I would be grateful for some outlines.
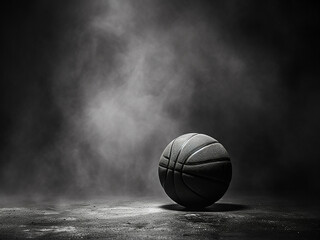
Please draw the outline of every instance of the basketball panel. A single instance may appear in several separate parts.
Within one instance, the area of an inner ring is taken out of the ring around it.
[[[163,187],[164,187],[164,183],[166,179],[167,169],[165,167],[159,166],[158,169],[158,174],[160,182],[162,186]]]
[[[190,134],[186,134],[179,137],[174,140],[171,152],[170,160],[174,162],[175,162],[177,158],[180,153],[180,151],[184,144],[192,137],[198,134],[194,133],[188,133]]]
[[[161,156],[163,156],[167,158],[170,158],[171,147],[173,142],[174,142],[174,140],[170,142],[166,147],[163,152]]]
[[[159,165],[165,167],[167,167],[169,162],[169,159],[163,156],[160,157]]]
[[[213,138],[203,134],[198,134],[189,139],[189,140],[186,144],[181,151],[181,152],[179,155],[178,162],[183,163],[184,163],[187,158],[192,154],[199,149],[203,148],[203,147],[213,143],[218,141],[214,139]]]
[[[209,162],[201,164],[193,165],[184,165],[182,169],[182,172],[201,177],[210,179],[215,181],[219,181],[227,184],[231,181],[232,173],[232,169],[231,162],[229,161],[223,161],[217,162],[213,161],[215,162]]]
[[[166,193],[170,198],[176,202],[179,202],[179,199],[175,191],[175,188],[173,184],[173,171],[170,169],[167,170],[166,178],[164,183],[164,187],[163,187]]]
[[[224,194],[228,188],[229,184],[227,184],[195,176],[190,175],[183,173],[182,176],[183,180],[187,186],[195,192],[207,199],[209,199],[213,201],[214,202],[220,199]]]
[[[186,164],[190,164],[204,161],[208,160],[212,160],[213,162],[216,158],[217,161],[221,159],[225,160],[229,160],[230,159],[229,155],[223,145],[217,142],[206,146],[193,153],[186,161]]]
[[[178,202],[180,205],[187,206],[204,206],[209,204],[209,202],[207,200],[200,196],[196,193],[191,190],[184,183],[180,172],[175,172],[174,175],[174,184],[175,190],[179,200]]]

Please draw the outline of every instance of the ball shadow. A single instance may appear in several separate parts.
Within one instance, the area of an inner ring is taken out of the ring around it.
[[[168,204],[160,206],[160,208],[167,210],[176,211],[182,211],[186,212],[190,211],[205,212],[223,212],[236,211],[245,210],[249,209],[249,206],[245,205],[229,203],[216,203],[212,205],[205,208],[198,208],[200,209],[194,208],[187,208],[177,204]]]

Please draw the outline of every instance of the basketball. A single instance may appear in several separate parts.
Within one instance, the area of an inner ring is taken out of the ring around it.
[[[160,158],[158,171],[160,182],[166,193],[172,200],[179,204],[188,208],[201,208],[211,205],[220,199],[224,195],[228,188],[232,177],[232,167],[229,155],[223,145],[213,138],[204,134],[190,133],[182,135],[170,142],[164,150]]]

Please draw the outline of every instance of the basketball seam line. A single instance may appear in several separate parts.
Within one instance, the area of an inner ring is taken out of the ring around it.
[[[197,165],[199,165],[209,163],[215,163],[226,162],[230,162],[230,158],[228,157],[220,157],[222,158],[209,159],[197,162],[192,162],[184,163],[184,166]],[[182,162],[181,164],[183,164]]]
[[[190,157],[191,156],[197,152],[201,149],[214,143],[216,143],[219,141],[215,141],[213,142],[207,143],[198,147],[199,148],[196,148],[187,156],[182,164],[180,175],[182,182],[190,191],[202,198],[208,201],[210,200],[200,194],[196,192],[187,185],[184,180],[182,176],[183,169],[184,165],[186,162]]]
[[[181,152],[189,141],[195,136],[199,134],[197,133],[196,133],[193,135],[182,144],[180,149],[175,160],[173,168],[173,179],[172,177],[173,190],[177,198],[180,202],[182,202],[176,191],[175,187],[174,176],[176,164],[180,155]]]
[[[185,187],[191,191],[193,193],[199,197],[203,199],[208,202],[212,202],[210,200],[205,197],[204,197],[196,192],[187,185],[186,184],[183,179],[182,176],[182,172],[181,172],[177,170],[175,171],[180,172],[181,176],[182,182],[185,186]],[[174,170],[173,173],[174,175]],[[174,176],[173,177],[174,179]]]
[[[221,160],[223,161],[218,161],[210,162],[208,163],[213,163],[214,166],[216,163],[232,163],[229,161]],[[169,167],[169,166],[162,163],[159,163],[159,167],[160,166],[164,168],[169,168],[167,169],[173,170],[173,169]],[[197,164],[186,164],[184,165],[182,166],[197,166]],[[182,165],[182,164],[183,163],[178,162],[178,163]]]
[[[163,155],[162,157],[165,159],[170,160],[169,158]],[[170,151],[170,153],[171,153],[171,152]]]
[[[201,150],[205,149],[204,148],[209,146],[212,145],[219,143],[218,141],[215,141],[210,143],[204,144],[194,149],[187,157],[182,164],[186,164],[187,161],[194,155]]]
[[[209,202],[210,202],[210,200],[198,193],[192,189],[190,189],[192,188],[188,186],[184,181],[182,177],[182,172],[180,172],[182,181],[185,186],[192,192],[199,197]]]
[[[170,160],[172,152],[173,145],[176,139],[176,137],[172,142],[170,149],[168,161],[167,166],[165,177],[163,184],[163,188],[166,182],[168,172]]]
[[[224,181],[217,178],[212,178],[199,175],[190,173],[183,172],[180,170],[175,170],[176,172],[180,172],[179,173],[188,175],[201,178],[204,179],[209,180],[213,182],[215,182],[215,181],[221,184],[225,184],[227,185],[228,183]],[[159,165],[160,167],[165,168],[167,167],[160,165]],[[172,169],[168,169],[168,170],[172,170],[173,171]]]

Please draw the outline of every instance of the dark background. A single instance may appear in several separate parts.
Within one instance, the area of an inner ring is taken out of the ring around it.
[[[255,193],[310,195],[319,193],[319,128],[320,116],[319,111],[320,95],[316,86],[319,79],[319,5],[298,1],[62,1],[12,1],[2,7],[1,81],[0,196],[19,196],[27,198],[78,197],[125,194],[130,195],[164,195],[158,182],[157,169],[158,159],[167,142],[184,133],[195,132],[208,134],[221,141],[231,155],[234,173],[229,192],[248,191]]]

